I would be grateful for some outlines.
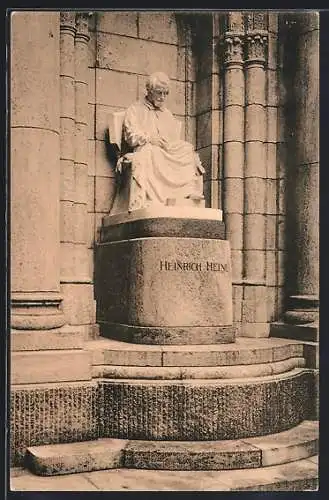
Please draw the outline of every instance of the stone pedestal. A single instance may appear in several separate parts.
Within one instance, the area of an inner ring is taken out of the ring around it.
[[[101,242],[98,246],[96,268],[96,289],[98,308],[98,319],[103,335],[136,343],[159,344],[205,344],[234,342],[234,335],[232,309],[232,275],[229,243],[224,238],[224,227],[219,210],[188,208],[187,213],[175,207],[161,207],[161,212],[153,213],[152,209],[141,210],[124,217],[116,216],[104,216]],[[188,218],[183,216],[189,214]]]

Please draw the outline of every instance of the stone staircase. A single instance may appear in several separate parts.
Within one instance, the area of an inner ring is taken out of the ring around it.
[[[230,490],[248,489],[261,490],[317,489],[318,422],[314,420],[315,394],[314,367],[315,345],[292,340],[272,338],[266,339],[238,338],[234,344],[200,345],[152,345],[134,344],[101,338],[87,343],[86,348],[91,354],[93,377],[98,384],[98,440],[28,447],[24,464],[33,473],[46,476],[116,469],[159,471],[173,471],[179,481],[180,474],[194,471],[200,475],[212,473],[214,482],[218,479],[218,490],[222,490],[224,482]]]

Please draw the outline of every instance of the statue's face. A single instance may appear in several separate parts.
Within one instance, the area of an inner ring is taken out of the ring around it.
[[[152,102],[155,107],[158,108],[162,108],[164,105],[166,101],[167,97],[169,93],[169,88],[167,87],[160,86],[156,86],[148,90],[147,96],[150,102]]]

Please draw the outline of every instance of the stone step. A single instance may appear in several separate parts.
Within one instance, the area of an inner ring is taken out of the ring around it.
[[[251,469],[243,469],[216,471],[179,471],[128,469],[115,469],[81,473],[41,477],[33,474],[25,469],[11,469],[10,486],[12,491],[126,491],[249,491],[303,491],[318,490],[318,456],[312,457],[284,464]]]
[[[301,357],[295,357],[282,361],[245,365],[199,367],[153,367],[102,365],[94,366],[92,370],[92,378],[134,379],[171,380],[198,379],[228,379],[260,377],[283,373],[287,372],[295,368],[300,368],[305,366],[305,359]]]
[[[241,440],[192,442],[188,441],[154,441],[136,440],[132,441],[108,438],[85,442],[31,447],[27,449],[26,458],[26,465],[30,471],[38,475],[54,475],[96,471],[105,469],[130,468],[160,470],[225,470],[259,468],[272,466],[300,460],[316,455],[318,450],[318,421],[304,421],[293,429],[264,437],[258,437]]]
[[[301,342],[294,340],[270,338],[262,339],[237,338],[235,343],[207,345],[152,345],[134,344],[110,339],[100,338],[86,343],[86,349],[91,353],[93,366],[106,365],[164,367],[191,367],[230,366],[260,364],[277,362],[286,360],[290,358],[305,357],[306,346]]]

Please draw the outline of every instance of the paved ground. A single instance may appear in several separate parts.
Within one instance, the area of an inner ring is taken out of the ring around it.
[[[117,469],[49,477],[42,477],[34,475],[23,469],[16,468],[11,470],[10,489],[17,491],[112,491],[189,491],[226,491],[244,488],[251,488],[256,484],[261,485],[266,492],[266,484],[270,484],[268,490],[290,489],[299,491],[309,489],[317,470],[317,456],[279,466],[265,467],[261,469],[256,469],[227,471],[166,471],[123,469]],[[290,480],[295,481],[288,489],[284,486]],[[282,485],[276,487],[275,483]]]

